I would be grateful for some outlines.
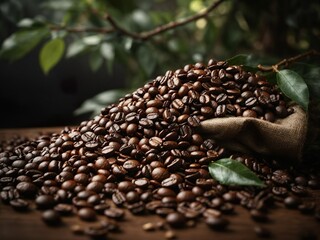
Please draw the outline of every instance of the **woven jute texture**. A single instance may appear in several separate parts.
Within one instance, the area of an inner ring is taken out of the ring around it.
[[[220,144],[230,150],[247,153],[255,153],[277,157],[283,157],[290,160],[301,160],[302,151],[306,136],[307,130],[307,115],[298,105],[293,105],[294,113],[293,113],[285,118],[277,120],[273,123],[267,121],[254,118],[242,117],[237,117],[215,118],[206,120],[201,123],[200,131],[207,137],[219,140]]]

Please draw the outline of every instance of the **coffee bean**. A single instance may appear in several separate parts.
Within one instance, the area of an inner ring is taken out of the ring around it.
[[[62,215],[69,215],[73,212],[74,208],[71,204],[60,203],[58,204],[54,207],[54,210]]]
[[[84,208],[79,209],[77,213],[79,217],[83,220],[88,221],[92,221],[96,220],[96,212],[91,208],[86,207]]]
[[[117,220],[123,219],[125,214],[125,213],[122,209],[118,208],[109,208],[104,211],[104,215],[110,218]]]
[[[257,227],[254,227],[254,231],[258,237],[265,238],[269,238],[271,235],[270,231],[264,227],[259,226],[255,226]]]
[[[112,199],[113,203],[117,206],[121,206],[125,203],[126,199],[124,194],[121,192],[117,191],[112,194]]]
[[[284,199],[284,203],[287,208],[297,208],[301,202],[299,198],[293,196],[289,196]]]
[[[173,213],[169,213],[166,217],[166,222],[171,226],[175,228],[179,228],[184,226],[186,223],[186,219],[183,214],[176,212],[171,212]]]
[[[227,219],[220,217],[214,217],[210,216],[205,219],[206,224],[211,228],[215,230],[217,230],[221,231],[226,229],[229,224],[229,221]]]
[[[27,197],[32,197],[37,193],[38,189],[35,184],[34,184],[30,182],[21,182],[17,184],[16,188],[21,195]]]
[[[35,200],[35,202],[38,208],[41,209],[47,209],[51,208],[55,205],[55,201],[53,196],[49,195],[42,195],[38,196]]]
[[[87,235],[94,239],[105,239],[107,236],[109,231],[107,230],[109,229],[99,226],[89,226],[85,228],[83,232]]]
[[[17,199],[13,199],[10,201],[10,205],[13,206],[11,207],[18,211],[26,211],[29,207],[29,202],[28,202],[25,200],[18,198]]]
[[[169,177],[170,175],[169,171],[166,168],[162,167],[155,167],[157,168],[153,169],[151,174],[153,179],[160,182]]]
[[[195,200],[196,196],[192,191],[182,191],[178,193],[177,196],[177,201],[180,202],[191,202]]]
[[[250,212],[250,215],[252,219],[256,221],[263,222],[267,221],[268,217],[267,219],[267,215],[260,211],[256,209],[252,209]]]
[[[42,213],[42,219],[46,224],[51,225],[57,225],[61,223],[61,218],[59,214],[55,211],[50,209],[51,210],[47,210]]]
[[[190,116],[187,121],[188,121],[188,124],[193,127],[197,127],[200,126],[200,121],[198,117],[194,116]]]

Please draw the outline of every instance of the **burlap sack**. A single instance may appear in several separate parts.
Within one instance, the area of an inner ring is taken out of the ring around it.
[[[201,124],[200,131],[207,137],[219,140],[220,144],[228,149],[240,152],[244,152],[255,153],[278,157],[283,157],[287,160],[300,160],[302,152],[303,145],[305,141],[307,129],[307,115],[299,106],[295,105],[294,107],[294,113],[283,119],[279,119],[273,123],[255,118],[241,117],[237,117],[215,118],[203,121]]]

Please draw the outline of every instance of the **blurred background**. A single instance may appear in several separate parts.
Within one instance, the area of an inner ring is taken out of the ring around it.
[[[224,1],[204,18],[159,34],[145,41],[133,38],[116,31],[107,33],[102,30],[111,28],[110,23],[103,18],[106,12],[122,27],[131,32],[141,32],[150,30],[161,25],[197,14],[216,1],[211,0],[55,0],[0,0],[0,41],[2,45],[2,57],[0,61],[0,128],[57,126],[76,125],[98,113],[101,108],[159,75],[164,74],[166,70],[179,68],[189,63],[202,62],[206,63],[210,58],[226,59],[240,53],[253,54],[268,62],[276,63],[280,59],[313,49],[319,49],[320,37],[320,2],[315,0],[302,1],[298,0],[272,0],[268,1],[232,0]],[[48,41],[55,38],[63,39],[63,48],[58,62],[46,73],[42,70],[39,55]],[[4,47],[11,51],[3,51]]]

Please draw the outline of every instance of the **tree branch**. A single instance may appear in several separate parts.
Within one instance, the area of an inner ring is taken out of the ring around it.
[[[164,32],[182,26],[199,19],[207,17],[209,13],[219,6],[224,0],[219,0],[216,2],[214,2],[208,7],[202,11],[194,15],[181,20],[173,21],[163,25],[157,27],[151,30],[138,33],[129,31],[120,26],[107,12],[105,16],[106,21],[108,21],[112,28],[71,28],[60,26],[51,26],[50,29],[56,31],[63,30],[74,33],[88,32],[105,33],[105,34],[114,32],[118,32],[122,34],[138,40],[146,40]]]
[[[319,52],[315,50],[310,50],[310,51],[303,53],[287,59],[284,59],[277,63],[271,66],[263,66],[260,64],[257,66],[259,70],[265,72],[269,71],[273,71],[277,72],[279,67],[285,65],[283,66],[288,66],[288,65],[298,61],[304,58],[316,55],[320,55],[320,52]]]

